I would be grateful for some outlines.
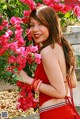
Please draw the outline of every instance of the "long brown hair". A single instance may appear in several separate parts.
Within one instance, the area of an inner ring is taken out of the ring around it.
[[[60,25],[59,18],[55,10],[52,8],[48,6],[43,6],[45,5],[41,6],[35,9],[31,12],[30,17],[31,19],[31,17],[39,21],[39,22],[47,27],[49,31],[49,36],[45,43],[44,44],[43,48],[51,44],[53,47],[53,49],[56,42],[63,44],[62,45],[65,57],[66,64],[67,68],[67,73],[70,74],[72,73],[75,67],[75,58],[72,47],[71,46],[67,40],[65,38],[62,33],[61,27]]]

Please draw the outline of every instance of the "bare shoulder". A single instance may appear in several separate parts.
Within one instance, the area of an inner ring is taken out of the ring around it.
[[[50,55],[50,54],[55,52],[55,50],[50,46],[52,45],[49,45],[47,46],[41,50],[40,54],[42,55],[42,56],[47,54],[47,56]]]
[[[56,58],[56,53],[55,48],[52,48],[51,45],[49,45],[43,49],[42,50],[40,54],[41,54],[42,58],[43,61],[44,59],[47,60],[45,59],[49,60],[47,59],[51,60]]]

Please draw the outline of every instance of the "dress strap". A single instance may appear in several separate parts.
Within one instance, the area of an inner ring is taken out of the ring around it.
[[[57,43],[62,47],[62,43],[58,41]]]
[[[77,119],[80,119],[80,116],[77,111],[75,107],[74,102],[73,102],[71,97],[69,96],[65,96],[65,98],[67,101],[71,106],[75,113],[76,113]]]
[[[80,119],[80,116],[77,111],[74,104],[73,96],[73,92],[72,87],[70,81],[70,80],[67,79],[67,76],[66,77],[67,80],[66,80],[68,83],[70,90],[70,96],[65,96],[65,98],[72,107],[78,118],[79,119]]]

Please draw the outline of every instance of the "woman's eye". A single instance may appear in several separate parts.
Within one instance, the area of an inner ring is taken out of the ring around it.
[[[40,22],[38,25],[42,25]]]
[[[37,26],[40,26],[44,24],[38,23],[37,25],[33,24],[28,25],[30,26],[30,28]]]
[[[29,25],[30,27],[34,27],[34,25]]]

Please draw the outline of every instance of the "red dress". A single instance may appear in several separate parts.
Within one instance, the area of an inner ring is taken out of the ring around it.
[[[46,107],[47,108],[43,108],[39,110],[40,115],[40,119],[80,119],[80,117],[77,112],[74,106],[72,99],[68,97],[65,97],[65,102],[61,102],[61,103]],[[44,82],[42,83],[50,84],[46,74],[43,67],[42,60],[41,62],[37,67],[35,74],[35,77],[38,79],[40,79]],[[54,97],[51,97],[41,92],[39,94],[39,106],[40,106],[45,102],[53,98]]]

